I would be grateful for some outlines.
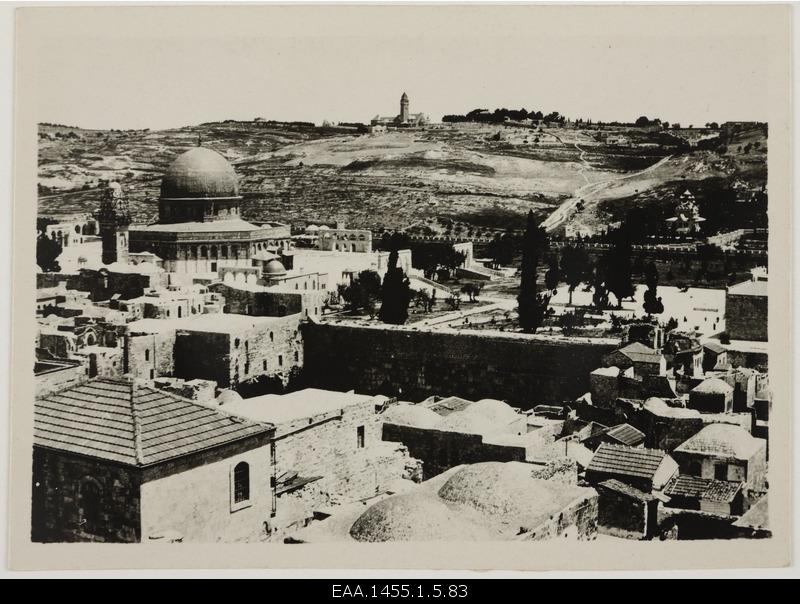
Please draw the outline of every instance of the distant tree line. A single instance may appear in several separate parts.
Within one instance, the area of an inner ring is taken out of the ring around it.
[[[546,114],[541,111],[528,111],[523,108],[518,110],[503,108],[498,108],[491,111],[484,109],[475,109],[464,115],[451,114],[443,116],[442,121],[451,123],[464,122],[487,123],[493,124],[502,123],[508,120],[513,121],[522,121],[528,119],[539,122],[554,123],[565,123],[566,117],[561,115],[556,111]]]

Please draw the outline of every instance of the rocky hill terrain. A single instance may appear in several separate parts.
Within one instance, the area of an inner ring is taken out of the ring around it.
[[[528,210],[533,209],[551,232],[562,232],[566,226],[592,233],[623,216],[626,208],[640,204],[654,204],[669,214],[679,187],[697,188],[712,196],[730,190],[738,181],[755,190],[766,182],[766,130],[758,127],[735,134],[701,129],[666,133],[645,128],[617,127],[491,125],[470,123],[433,125],[424,129],[371,134],[361,133],[355,128],[321,127],[303,123],[225,121],[162,131],[98,131],[41,123],[39,137],[39,213],[44,214],[94,211],[107,181],[120,181],[130,197],[137,223],[154,219],[161,175],[168,164],[180,152],[199,143],[220,152],[233,163],[241,178],[245,217],[252,220],[278,220],[297,225],[343,219],[351,226],[380,230],[401,228],[424,234],[491,235],[496,232],[522,226]]]

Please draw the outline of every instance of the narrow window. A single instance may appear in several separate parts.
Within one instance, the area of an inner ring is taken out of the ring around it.
[[[278,359],[279,366],[283,366],[283,356],[279,354]]]
[[[357,448],[364,448],[365,444],[365,426],[357,426]]]
[[[234,469],[234,503],[240,503],[249,500],[250,483],[249,478],[249,465],[245,462],[239,462]]]
[[[83,531],[91,533],[96,533],[100,527],[101,503],[101,495],[99,486],[93,480],[86,480],[81,486],[80,491],[81,513],[81,518],[83,522]]]
[[[263,360],[263,371],[267,371],[267,361],[265,360]]]
[[[145,360],[148,361],[150,360],[150,352],[148,348],[146,351],[145,349]]]

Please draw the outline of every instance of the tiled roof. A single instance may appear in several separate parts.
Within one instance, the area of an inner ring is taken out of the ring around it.
[[[239,418],[217,409],[159,390],[128,381],[100,378],[57,392],[35,401],[34,442],[37,446],[65,451],[135,466],[145,466],[218,446],[247,437],[274,431],[273,426]]]
[[[642,491],[615,479],[610,479],[599,484],[598,486],[623,494],[641,501],[647,502],[655,500],[656,498],[650,494]]]
[[[702,344],[704,348],[716,354],[721,354],[727,350],[721,345],[711,341]]]
[[[741,427],[736,425],[714,423],[708,425],[699,432],[687,440],[675,449],[676,452],[685,453],[691,453],[704,455],[747,460],[755,453],[766,445],[766,441],[754,437]]]
[[[741,489],[740,483],[709,479],[704,479],[699,477],[681,474],[674,479],[664,490],[665,494],[672,497],[679,497],[696,498],[719,502],[731,502]]]
[[[638,448],[602,443],[595,453],[587,470],[589,472],[597,472],[642,478],[653,478],[666,455],[664,451],[652,449]]]
[[[685,497],[694,498],[699,498],[706,490],[711,480],[684,474],[680,474],[671,481],[665,488],[664,493],[669,496]]]
[[[702,497],[704,499],[717,502],[731,502],[741,489],[741,484],[739,483],[716,480],[712,480]]]
[[[635,362],[660,364],[661,354],[649,347],[639,342],[634,342],[622,348],[618,351],[626,356]]]
[[[636,446],[644,442],[645,438],[645,434],[629,424],[625,423],[610,428],[606,433],[606,435],[622,444],[630,446]]]

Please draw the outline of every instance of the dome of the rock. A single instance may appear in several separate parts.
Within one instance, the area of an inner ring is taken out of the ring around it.
[[[239,197],[238,179],[232,165],[221,155],[213,150],[202,147],[197,147],[185,152],[176,158],[167,170],[162,180],[161,189],[161,199],[227,199]]]

